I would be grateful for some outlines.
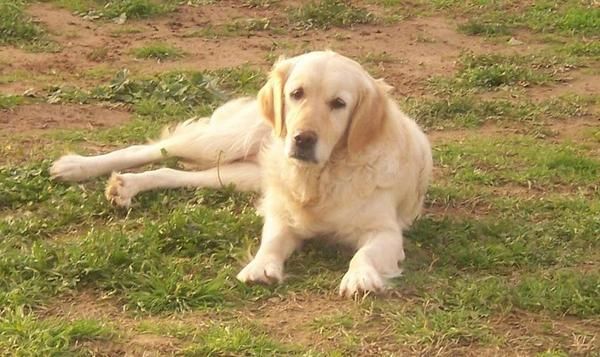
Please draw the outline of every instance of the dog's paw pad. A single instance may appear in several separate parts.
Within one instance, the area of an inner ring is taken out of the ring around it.
[[[113,173],[108,181],[105,191],[105,196],[110,203],[118,206],[125,207],[129,207],[131,203],[132,199],[136,192],[130,179],[129,179],[124,175]]]
[[[54,180],[69,181],[81,181],[91,177],[88,166],[89,166],[89,158],[78,155],[72,154],[63,156],[53,163],[49,170],[50,175]]]
[[[349,270],[344,276],[340,285],[339,295],[342,296],[352,298],[356,296],[371,293],[382,293],[385,289],[385,281],[373,267],[363,267]]]
[[[237,275],[237,279],[245,283],[254,283],[267,284],[280,283],[283,279],[283,264],[275,262],[267,262],[257,261],[256,259],[251,262]]]

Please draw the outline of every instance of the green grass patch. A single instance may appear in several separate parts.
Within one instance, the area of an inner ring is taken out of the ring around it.
[[[282,33],[282,30],[274,26],[271,19],[265,18],[250,18],[248,19],[238,19],[229,23],[213,25],[209,24],[199,29],[188,32],[184,37],[202,37],[216,39],[226,37],[251,36],[256,32],[265,31],[269,31],[278,33]]]
[[[119,127],[102,130],[62,130],[51,132],[51,137],[62,142],[73,143],[89,141],[114,144],[129,144],[146,140],[148,138],[156,137],[164,126],[179,120],[210,115],[214,109],[228,99],[235,96],[255,94],[265,80],[265,74],[247,66],[232,68],[225,68],[213,71],[197,72],[168,72],[153,77],[133,78],[128,71],[119,71],[109,83],[87,90],[66,87],[50,89],[48,100],[53,103],[65,102],[86,103],[97,101],[104,101],[129,105],[136,115],[133,120]]]
[[[45,51],[50,52],[59,51],[58,45],[47,39],[45,31],[41,27],[34,23],[32,19],[24,13],[24,9],[26,2],[22,0],[0,0],[0,45],[16,45],[35,52]]]
[[[189,346],[182,351],[183,356],[189,356],[236,355],[250,355],[254,356],[273,355],[301,355],[302,349],[298,346],[291,346],[282,344],[273,340],[266,333],[246,328],[231,326],[214,326],[206,331],[199,337],[199,341]]]
[[[186,356],[242,355],[246,356],[281,355],[312,355],[310,351],[300,346],[279,342],[271,337],[269,333],[261,326],[250,323],[240,323],[240,321],[233,321],[226,323],[210,322],[209,326],[198,326],[174,322],[170,323],[163,322],[159,324],[147,323],[142,322],[138,328],[141,332],[177,338],[181,341],[182,348],[180,354]],[[222,313],[229,316],[228,310]]]
[[[4,95],[0,95],[0,109],[11,109],[23,103],[25,99],[21,96]]]
[[[108,340],[114,336],[114,332],[101,322],[92,320],[77,320],[70,322],[55,320],[40,320],[22,311],[3,313],[0,317],[0,347],[5,355],[27,356],[32,355],[67,355],[87,352],[81,344],[87,341]]]
[[[409,312],[405,312],[397,316],[393,321],[395,331],[400,343],[418,346],[429,345],[471,345],[475,344],[484,345],[492,344],[500,338],[495,336],[490,327],[488,327],[484,316],[480,316],[476,311],[462,310],[447,310],[440,307],[438,308],[429,308],[419,309]]]
[[[32,42],[38,39],[41,34],[44,32],[37,26],[24,14],[23,9],[24,2],[20,1],[2,0],[0,2],[0,43],[5,44],[11,44]]]
[[[559,51],[567,54],[572,56],[591,57],[597,59],[600,57],[600,41],[589,41],[585,42],[581,41],[575,42],[570,42],[560,46]]]
[[[142,47],[134,49],[133,52],[134,56],[139,59],[154,59],[160,61],[171,60],[183,57],[184,53],[182,50],[162,42],[154,42]]]
[[[433,88],[441,92],[453,92],[459,89],[480,89],[487,90],[510,86],[521,86],[526,87],[554,82],[559,79],[555,73],[565,72],[573,68],[578,64],[576,60],[569,58],[530,55],[526,56],[515,55],[509,56],[493,54],[477,55],[463,55],[458,63],[458,73],[453,77],[440,77],[434,78],[429,82]]]
[[[67,102],[86,103],[96,101],[102,101],[127,104],[132,106],[135,113],[145,118],[150,119],[163,125],[170,121],[187,117],[209,115],[219,105],[231,97],[243,95],[254,95],[264,83],[265,77],[264,73],[247,66],[242,66],[234,68],[227,68],[211,71],[195,72],[191,71],[185,72],[178,71],[165,73],[151,77],[133,78],[127,70],[118,71],[108,85],[103,85],[87,90],[69,87],[49,88],[48,101],[52,103]],[[108,133],[119,129],[108,129]],[[129,125],[138,125],[134,123]]]
[[[546,1],[537,1],[523,13],[519,19],[521,23],[536,31],[545,32],[557,32],[567,34],[594,36],[600,35],[600,9],[591,2],[584,2],[571,0],[562,2]]]
[[[150,217],[165,208],[163,201],[153,194],[140,197],[141,216],[120,215],[106,203],[102,195],[102,181],[90,184],[93,193],[87,194],[77,187],[45,181],[36,183],[40,192],[47,192],[44,196],[15,196],[5,207],[10,208],[9,216],[0,221],[0,233],[3,237],[0,247],[2,254],[0,261],[0,302],[4,307],[36,306],[49,297],[70,290],[89,287],[119,294],[125,303],[137,310],[152,313],[222,305],[240,298],[248,291],[257,291],[242,286],[232,279],[239,267],[235,258],[260,230],[260,220],[249,208],[249,196],[226,191],[178,191],[183,198],[171,206],[168,220],[160,220],[153,224],[144,223],[156,220]],[[84,231],[76,240],[59,241],[45,240],[49,235],[64,235],[80,229]],[[33,192],[34,187],[28,182],[16,184]],[[218,271],[209,270],[215,263],[221,267]],[[117,220],[110,223],[105,220],[110,216]],[[105,228],[93,228],[96,222]],[[45,169],[40,176],[47,176]]]
[[[157,0],[54,0],[58,5],[80,14],[90,19],[111,19],[119,17],[125,14],[127,19],[145,19],[165,14],[172,11],[177,7],[178,1],[172,0],[161,1]]]
[[[435,153],[440,166],[450,168],[452,172],[450,177],[461,182],[475,182],[484,185],[488,184],[492,185],[514,183],[525,187],[534,186],[542,187],[554,184],[581,188],[595,185],[597,176],[600,172],[600,161],[596,158],[587,156],[585,150],[572,143],[556,144],[550,144],[531,138],[515,136],[516,137],[505,137],[501,140],[488,138],[478,140],[474,138],[466,142],[448,144],[437,147]]]
[[[570,95],[555,98],[538,102],[534,102],[526,100],[484,99],[466,94],[455,94],[447,97],[421,98],[409,98],[400,103],[402,107],[424,127],[439,129],[463,127],[472,128],[491,122],[539,123],[549,119],[570,119],[585,116],[591,113],[588,108],[598,103],[598,98],[594,96],[590,97],[585,97]]]
[[[597,271],[589,272],[581,272],[569,270],[537,274],[525,277],[515,288],[515,304],[521,308],[533,311],[547,311],[559,314],[566,314],[584,317],[600,315],[600,275]]]
[[[352,5],[350,2],[341,0],[322,0],[318,2],[310,2],[295,10],[292,10],[289,17],[289,21],[296,26],[305,29],[327,29],[333,27],[349,27],[353,25],[373,23],[376,17],[366,9]]]
[[[99,48],[95,48],[88,53],[86,57],[90,60],[97,62],[102,62],[108,59],[109,53],[109,49],[106,47],[97,47]]]
[[[466,24],[479,24],[483,26],[461,25],[461,29],[474,32],[474,34],[490,35],[494,36],[498,34],[495,30],[489,31],[491,29],[485,23],[502,28],[502,31],[523,28],[542,33],[553,33],[565,35],[586,36],[598,36],[600,32],[600,9],[590,2],[571,0],[557,2],[547,0],[537,1],[530,5],[515,0],[503,1],[483,1],[475,0],[469,1],[437,0],[432,2],[433,7],[438,11],[449,11],[472,18]]]
[[[483,21],[479,20],[472,19],[458,26],[458,30],[468,35],[498,36],[508,35],[512,33],[511,32],[507,25],[502,23],[496,22]]]

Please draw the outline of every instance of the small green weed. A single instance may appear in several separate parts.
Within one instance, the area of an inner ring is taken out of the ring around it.
[[[271,30],[276,32],[281,31],[272,25],[271,19],[265,18],[248,18],[250,19],[236,20],[230,23],[214,25],[207,25],[198,30],[191,31],[184,36],[189,37],[203,37],[215,39],[225,37],[250,36],[255,32]]]
[[[106,47],[99,47],[94,49],[87,54],[88,59],[96,62],[100,62],[105,61],[108,57],[109,53],[109,49]]]
[[[24,102],[24,98],[20,96],[12,96],[0,95],[0,110],[3,109],[9,109],[13,108],[18,105],[22,104]]]
[[[159,61],[170,60],[183,57],[185,53],[179,49],[162,42],[155,42],[146,45],[146,46],[135,49],[133,51],[134,56],[139,59],[154,59]]]
[[[467,22],[463,24],[459,25],[458,30],[468,35],[475,35],[494,36],[509,35],[511,32],[506,24],[495,22],[486,22],[472,19]]]
[[[56,0],[58,4],[91,19],[99,19],[97,18],[111,19],[119,17],[124,13],[127,19],[143,19],[165,14],[172,11],[176,8],[178,2],[174,0],[159,1],[157,0],[97,0],[92,1],[70,0]]]
[[[299,27],[306,29],[310,29],[314,28],[321,29],[326,29],[332,27],[348,27],[357,24],[365,24],[375,22],[375,16],[365,9],[352,5],[350,2],[341,0],[322,0],[318,2],[311,2],[291,12],[289,21]]]

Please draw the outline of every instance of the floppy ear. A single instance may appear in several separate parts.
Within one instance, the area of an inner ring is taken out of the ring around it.
[[[285,97],[283,89],[292,65],[291,60],[284,60],[280,58],[273,68],[269,75],[269,79],[259,92],[257,97],[262,113],[265,118],[273,127],[275,135],[281,137],[285,137],[286,133],[284,113],[284,103]]]
[[[376,140],[383,130],[385,121],[387,117],[387,98],[386,94],[391,87],[386,84],[382,81],[374,81],[372,87],[364,89],[354,110],[349,128],[347,145],[349,153],[355,153],[359,152]]]

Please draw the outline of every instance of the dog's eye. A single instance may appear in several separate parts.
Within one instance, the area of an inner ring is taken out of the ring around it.
[[[330,107],[333,109],[340,109],[345,107],[346,105],[346,103],[340,98],[336,98],[330,102]]]
[[[297,88],[290,93],[290,97],[295,100],[299,100],[303,98],[304,96],[304,90],[301,88]]]

